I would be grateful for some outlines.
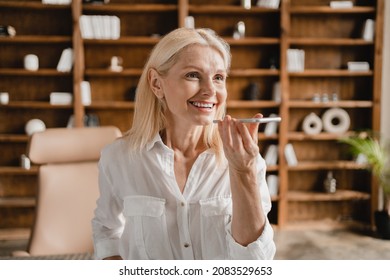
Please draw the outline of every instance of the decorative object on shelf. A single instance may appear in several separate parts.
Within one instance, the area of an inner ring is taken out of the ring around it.
[[[329,102],[329,95],[327,93],[323,93],[325,94],[322,94],[321,98],[321,102],[325,103]]]
[[[287,68],[288,72],[300,72],[304,71],[305,61],[305,51],[300,49],[288,49],[287,52]]]
[[[296,166],[298,163],[298,161],[292,144],[291,143],[287,143],[285,147],[284,154],[285,152],[285,157],[288,165],[291,166]]]
[[[9,93],[7,92],[0,92],[0,104],[1,104],[5,105],[9,103]]]
[[[122,67],[123,61],[122,57],[118,56],[112,56],[110,62],[109,70],[115,72],[119,72],[123,71],[123,65]]]
[[[244,38],[245,36],[245,23],[243,21],[239,21],[236,25],[233,33],[233,38],[236,39]]]
[[[14,37],[16,35],[16,31],[14,27],[9,25],[0,25],[0,37]]]
[[[256,83],[252,82],[251,82],[244,91],[243,98],[245,100],[258,100],[259,96],[260,96],[260,92],[259,87]]]
[[[82,81],[80,84],[81,101],[82,105],[86,106],[91,105],[91,90],[90,83],[87,81]]]
[[[271,174],[267,176],[266,179],[269,190],[270,195],[273,196],[277,196],[278,194],[279,182],[279,178],[278,176],[274,174]]]
[[[260,7],[271,8],[275,9],[279,8],[280,0],[258,0],[257,2],[257,6]]]
[[[100,124],[99,117],[95,114],[87,114],[85,117],[84,122],[85,126],[90,127],[96,127],[100,126]]]
[[[58,72],[70,72],[73,66],[74,58],[73,49],[71,48],[67,48],[63,50],[60,58],[56,68]]]
[[[278,145],[276,144],[273,144],[269,145],[266,152],[264,156],[264,160],[265,160],[267,166],[269,166],[276,165],[278,161]]]
[[[375,30],[375,20],[371,19],[367,19],[364,24],[364,25],[362,33],[362,37],[364,40],[372,42],[374,40]]]
[[[241,0],[241,6],[246,9],[251,9],[251,0]]]
[[[272,96],[272,100],[276,102],[281,102],[281,88],[280,81],[273,83]]]
[[[276,69],[274,70],[278,69],[278,62],[276,56],[274,56],[274,55],[270,57],[269,62],[269,68],[272,69]]]
[[[348,112],[341,108],[331,108],[327,110],[326,110],[324,114],[322,116],[323,127],[326,132],[340,134],[347,132],[350,126],[350,118]]]
[[[365,61],[352,61],[347,63],[347,67],[349,71],[359,72],[360,71],[369,71],[370,69],[369,63]]]
[[[336,102],[339,101],[339,95],[336,93],[332,93],[331,100],[332,102]]]
[[[337,9],[348,8],[352,8],[353,6],[353,2],[351,1],[330,1],[330,7],[333,8]]]
[[[195,20],[193,16],[187,16],[186,18],[185,16],[184,25],[187,28],[195,28]]]
[[[39,68],[39,59],[37,55],[33,54],[26,54],[24,58],[24,67],[26,70],[33,71],[37,71]]]
[[[320,103],[321,101],[321,97],[319,93],[315,93],[313,96],[312,101],[315,103]]]
[[[278,122],[268,122],[265,126],[264,130],[264,134],[267,136],[273,135],[277,133],[278,126]],[[270,114],[269,116],[270,118],[277,117],[279,116],[275,114]]]
[[[303,121],[302,125],[302,129],[306,134],[311,135],[315,135],[320,133],[321,132],[323,127],[321,118],[318,115],[313,112],[312,112],[306,116]]]
[[[327,193],[335,193],[336,191],[337,182],[333,175],[333,172],[328,170],[327,175],[323,183],[324,191]]]
[[[72,104],[73,98],[73,97],[72,93],[68,92],[51,92],[50,95],[50,104],[53,105],[68,105]]]
[[[87,39],[120,39],[120,19],[118,16],[104,15],[80,15],[80,29],[82,38]]]
[[[34,133],[39,132],[46,130],[46,126],[44,122],[42,120],[38,119],[32,119],[28,121],[25,126],[25,130],[26,134],[30,136],[31,135]]]
[[[20,164],[21,168],[28,170],[31,168],[31,162],[29,158],[24,154],[22,154],[20,158]]]
[[[390,239],[390,143],[389,139],[383,137],[378,133],[370,131],[365,131],[340,139],[340,142],[350,145],[350,151],[355,156],[363,155],[368,163],[368,169],[369,167],[376,178],[379,185],[379,196],[381,199],[379,202],[378,208],[374,213],[377,231],[380,237],[386,239]]]

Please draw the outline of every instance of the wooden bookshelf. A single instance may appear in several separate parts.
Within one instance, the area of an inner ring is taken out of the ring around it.
[[[196,27],[212,28],[230,44],[233,58],[228,80],[228,112],[237,117],[249,117],[257,113],[281,115],[282,120],[275,134],[265,135],[263,125],[259,132],[259,145],[263,156],[269,144],[277,144],[279,148],[278,164],[268,167],[268,174],[279,175],[279,194],[272,197],[273,207],[269,217],[273,225],[281,227],[324,220],[349,221],[370,225],[377,202],[377,186],[372,183],[370,174],[365,167],[354,163],[338,139],[361,129],[380,130],[381,71],[384,0],[369,1],[353,0],[354,8],[332,9],[326,0],[282,0],[279,9],[256,7],[256,1],[252,1],[252,9],[245,9],[235,0],[190,0],[112,0],[105,5],[82,4],[82,0],[74,0],[71,5],[43,5],[40,0],[21,1],[15,0],[0,0],[0,23],[15,26],[17,35],[13,37],[0,37],[0,91],[10,92],[10,103],[0,105],[0,149],[2,156],[0,160],[0,217],[0,232],[6,232],[9,237],[31,226],[34,216],[37,169],[25,170],[19,167],[20,155],[25,153],[28,139],[24,131],[25,122],[33,118],[43,119],[47,127],[65,127],[73,114],[76,126],[83,126],[85,115],[96,114],[101,125],[115,125],[125,132],[130,128],[134,109],[131,90],[136,86],[149,53],[160,37],[177,27],[184,26],[185,17],[193,15]],[[300,127],[305,115],[314,112],[320,116],[326,110],[335,107],[345,109],[351,117],[351,127],[342,135],[323,132],[317,135],[306,135]],[[79,27],[80,15],[115,15],[121,19],[121,34],[118,40],[98,39],[82,39]],[[287,72],[287,53],[288,48],[305,49],[305,69],[301,72]],[[71,73],[60,73],[56,69],[62,49],[73,47],[75,60]],[[50,105],[49,94],[54,91],[73,92],[72,105]],[[337,193],[328,195],[322,191],[322,183],[327,171],[333,171],[337,181]],[[366,41],[361,38],[361,31],[364,21],[369,18],[375,20],[375,41]],[[40,69],[34,72],[23,70],[23,56],[34,52],[39,58]],[[92,104],[85,106],[81,103],[80,84],[83,80],[91,82]],[[353,60],[369,61],[370,71],[352,72],[346,69],[346,63]],[[293,144],[299,165],[289,167],[283,153],[287,143]],[[255,83],[261,91],[258,100],[243,100],[243,93],[250,83]],[[339,100],[320,103],[312,102],[313,93],[338,93]],[[112,56],[120,56],[123,60],[123,72],[114,72],[107,70]],[[233,30],[238,21],[244,21],[246,28],[245,38],[232,39]],[[272,95],[273,85],[280,82],[281,101],[274,101]]]

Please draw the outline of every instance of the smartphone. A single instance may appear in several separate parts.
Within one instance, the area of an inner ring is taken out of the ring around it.
[[[239,122],[248,123],[264,123],[275,122],[279,122],[281,121],[281,117],[267,117],[263,118],[253,118],[237,119]],[[213,120],[213,123],[218,123],[219,120]]]

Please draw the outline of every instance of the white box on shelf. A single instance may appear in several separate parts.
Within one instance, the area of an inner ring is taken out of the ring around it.
[[[369,71],[370,69],[369,63],[365,61],[352,61],[347,63],[348,69],[350,71]]]
[[[353,6],[353,2],[351,1],[330,1],[330,7],[333,8],[338,8],[336,9],[345,8],[352,8]]]
[[[51,92],[50,95],[50,104],[53,105],[68,105],[72,104],[73,96],[72,98],[72,93],[66,92]]]

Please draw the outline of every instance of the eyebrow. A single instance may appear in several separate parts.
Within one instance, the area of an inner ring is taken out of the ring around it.
[[[193,65],[189,65],[187,66],[186,66],[182,69],[186,70],[195,69],[199,71],[204,72],[203,68],[198,67],[198,66]],[[217,69],[216,73],[222,73],[220,72],[227,74],[227,71],[224,69]]]

